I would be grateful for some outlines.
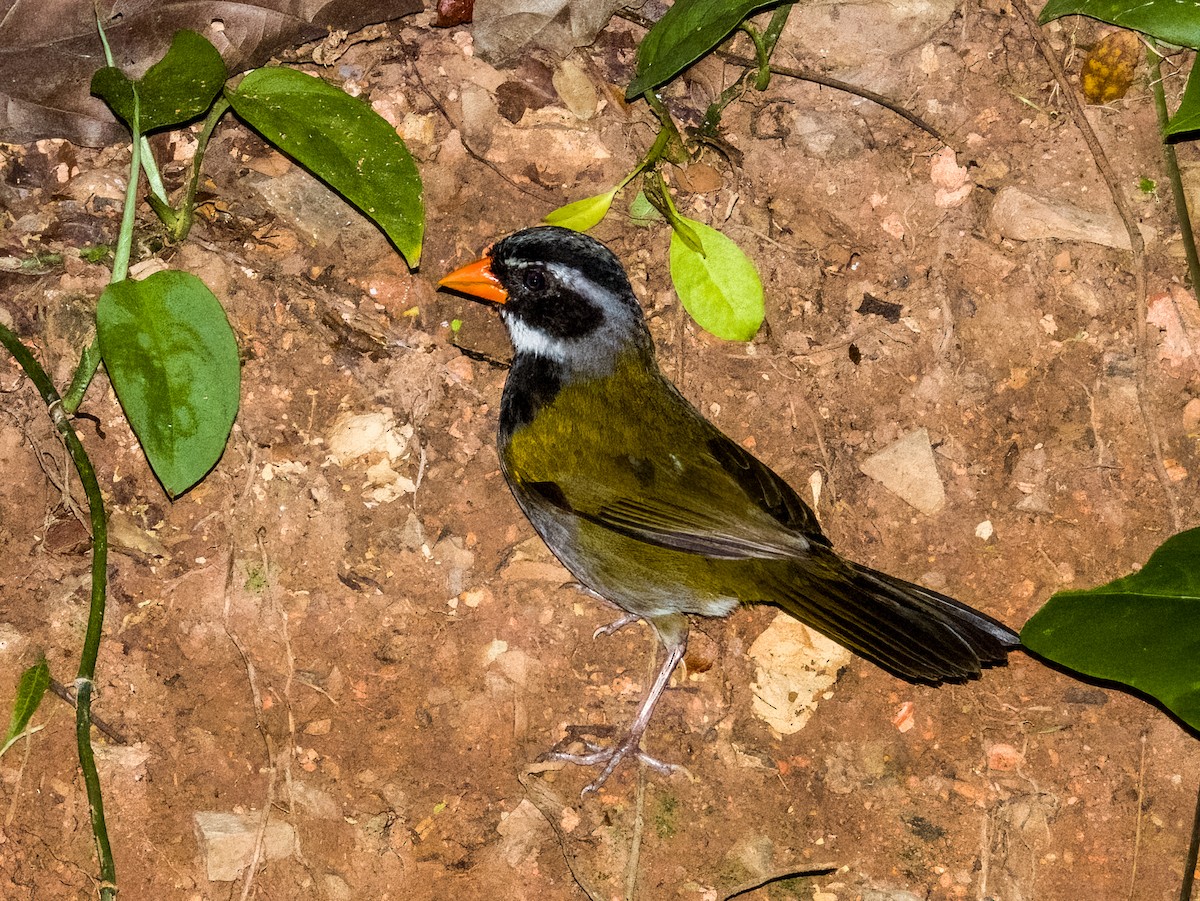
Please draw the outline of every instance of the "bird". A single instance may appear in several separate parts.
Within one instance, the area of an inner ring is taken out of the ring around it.
[[[538,226],[516,232],[492,244],[479,259],[444,276],[438,284],[496,307],[515,351],[501,396],[497,441],[501,468],[515,501],[548,547],[581,586],[621,609],[623,615],[594,634],[610,634],[641,619],[648,623],[666,650],[664,660],[627,730],[611,745],[600,742],[600,730],[576,727],[567,740],[581,751],[553,750],[548,758],[602,768],[582,793],[596,792],[624,759],[633,757],[666,774],[673,766],[646,753],[640,746],[656,705],[686,650],[690,617],[726,617],[744,603],[770,603],[892,674],[914,683],[960,682],[980,675],[982,667],[1003,664],[1020,642],[1016,633],[995,619],[945,595],[848,560],[835,552],[812,510],[779,475],[706,419],[661,371],[645,317],[619,258],[598,239],[559,226]]]

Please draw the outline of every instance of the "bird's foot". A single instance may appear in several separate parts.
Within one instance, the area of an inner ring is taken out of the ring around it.
[[[642,617],[629,613],[627,613],[611,623],[598,627],[593,633],[593,640],[601,636],[610,636],[625,627],[639,621]]]
[[[641,735],[631,732],[624,735],[615,745],[607,746],[598,743],[595,738],[609,737],[616,733],[616,728],[611,726],[567,726],[567,736],[539,758],[587,766],[604,766],[599,775],[581,791],[581,796],[596,792],[626,757],[633,755],[643,763],[662,774],[667,775],[675,771],[677,766],[658,760],[640,749]],[[584,752],[580,753],[567,750],[576,745],[582,746]]]

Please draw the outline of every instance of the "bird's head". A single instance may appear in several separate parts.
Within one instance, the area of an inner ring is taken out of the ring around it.
[[[439,281],[440,285],[498,305],[517,355],[527,354],[546,358],[574,369],[608,368],[623,350],[651,353],[651,343],[644,316],[620,262],[604,244],[583,234],[561,227],[543,226],[520,231],[495,243],[480,260],[462,267]]]

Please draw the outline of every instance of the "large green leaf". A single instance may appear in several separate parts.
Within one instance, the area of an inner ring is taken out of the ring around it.
[[[174,498],[201,480],[221,456],[238,409],[240,373],[236,340],[220,303],[202,281],[187,273],[163,270],[141,281],[125,280],[108,286],[97,305],[97,330],[101,354],[114,389],[152,467],[168,494]]]
[[[140,101],[140,131],[144,133],[162,128],[176,126],[204,115],[212,105],[227,77],[227,70],[219,53],[207,39],[192,31],[182,30],[175,34],[168,52],[137,81],[130,80],[119,68],[104,67],[94,74],[91,85],[91,92],[105,101],[119,118],[133,129],[135,87]]]
[[[265,68],[252,71],[226,96],[237,114],[266,138],[346,198],[379,226],[414,268],[419,264],[424,230],[424,209],[420,176],[415,163],[395,129],[365,103],[313,76],[287,68]]]
[[[1125,684],[1156,699],[1194,729],[1200,729],[1200,529],[1193,529],[1172,537],[1157,549],[1139,572],[1093,589],[1057,592],[1027,623],[1020,634],[1022,643],[1037,654],[1084,674]]]
[[[1165,129],[1165,135],[1172,135],[1200,130],[1200,74],[1193,63],[1184,93],[1178,108]]]
[[[43,656],[38,662],[25,670],[19,681],[8,729],[0,749],[0,757],[16,742],[25,731],[32,717],[38,708],[50,681],[49,667],[46,660]]]
[[[735,243],[720,232],[703,223],[678,215],[682,224],[689,228],[700,245],[702,253],[696,251],[676,228],[672,229],[670,249],[670,272],[676,290],[685,308],[701,327],[720,338],[739,341],[751,340],[761,325],[764,317],[763,288],[754,265]]]
[[[1200,5],[1194,0],[1049,0],[1039,15],[1039,21],[1045,23],[1066,15],[1079,14],[1140,32],[1170,43],[1200,50]]]
[[[646,91],[668,81],[714,48],[746,18],[761,9],[778,4],[781,0],[678,0],[650,30],[639,45],[634,79],[626,90],[627,99],[633,99]]]

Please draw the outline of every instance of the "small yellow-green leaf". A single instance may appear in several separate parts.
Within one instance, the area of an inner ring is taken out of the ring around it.
[[[754,265],[735,243],[720,232],[703,223],[680,216],[681,222],[689,228],[702,248],[703,253],[696,252],[681,235],[679,230],[673,228],[670,249],[670,270],[673,283],[684,307],[702,328],[725,340],[749,341],[760,328],[765,314],[762,284]]]
[[[43,656],[38,662],[24,671],[19,681],[9,726],[3,743],[0,747],[0,756],[24,733],[31,719],[38,708],[50,681],[49,668],[46,660]]]
[[[553,211],[544,218],[545,224],[559,226],[582,232],[586,231],[598,224],[608,212],[619,188],[614,188],[607,192],[572,202]]]

